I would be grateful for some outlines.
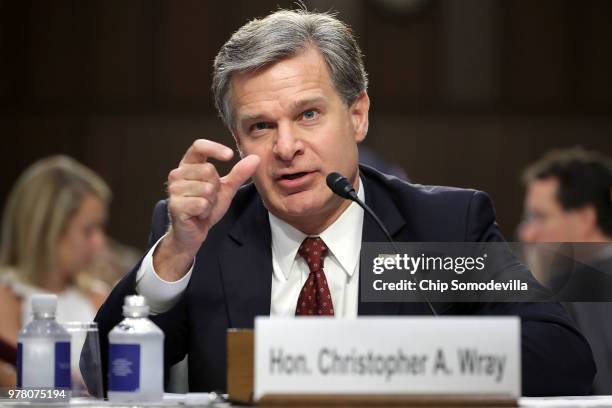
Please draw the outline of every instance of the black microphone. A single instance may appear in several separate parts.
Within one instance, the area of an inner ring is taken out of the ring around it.
[[[353,186],[347,178],[336,172],[331,172],[326,178],[326,182],[329,188],[337,195],[343,198],[356,202],[368,214],[373,218],[375,222],[382,231],[393,248],[394,251],[398,254],[400,253],[393,239],[384,225],[371,208],[358,198],[357,194]],[[424,293],[422,295],[433,316],[438,316],[433,306]]]
[[[347,178],[336,172],[331,172],[326,178],[327,185],[335,194],[341,197],[355,202],[359,205],[374,219],[376,223],[385,235],[387,239],[392,245],[395,251],[399,253],[392,238],[384,225],[373,211],[363,202],[359,199],[353,186]]]
[[[347,178],[336,172],[331,172],[326,178],[326,182],[329,188],[336,194],[344,198],[351,200],[358,200],[357,195],[352,185]]]

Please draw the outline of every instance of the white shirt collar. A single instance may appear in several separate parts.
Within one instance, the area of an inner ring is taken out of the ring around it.
[[[352,202],[336,221],[319,235],[329,248],[329,256],[334,256],[348,276],[352,276],[359,260],[364,212],[358,204]],[[276,276],[277,279],[289,279],[297,254],[298,249],[307,235],[279,218],[268,212],[271,231],[273,257],[277,261],[279,268],[282,272],[282,276]],[[357,194],[360,200],[365,201],[365,191],[360,177]]]

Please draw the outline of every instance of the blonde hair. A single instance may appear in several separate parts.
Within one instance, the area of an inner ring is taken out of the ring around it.
[[[108,205],[111,197],[111,191],[107,184],[94,172],[71,158],[64,156],[53,156],[39,161],[30,166],[18,179],[9,196],[4,210],[0,240],[0,266],[4,269],[16,271],[23,282],[41,287],[44,276],[56,262],[57,244],[72,217],[79,209],[85,196],[92,193]]]

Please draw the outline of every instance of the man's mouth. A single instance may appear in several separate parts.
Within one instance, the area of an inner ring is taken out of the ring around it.
[[[277,179],[278,185],[282,188],[284,192],[290,194],[302,191],[309,188],[313,182],[316,175],[316,171],[307,171],[303,172],[299,172],[287,174],[280,175]]]
[[[304,176],[308,174],[307,172],[298,172],[300,173],[287,174],[280,177],[281,180],[294,180]]]

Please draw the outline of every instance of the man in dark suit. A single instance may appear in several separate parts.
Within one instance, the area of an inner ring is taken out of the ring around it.
[[[520,230],[521,240],[528,243],[563,243],[556,252],[565,256],[563,261],[552,264],[550,268],[539,268],[535,265],[536,276],[545,284],[549,284],[561,300],[573,301],[565,305],[591,345],[597,366],[597,373],[593,385],[593,393],[608,395],[612,394],[612,294],[612,160],[600,154],[579,148],[572,148],[551,152],[526,170],[524,178],[527,188],[525,203],[526,218]],[[552,252],[548,250],[534,253],[532,259],[534,263],[544,264],[545,254]]]
[[[489,197],[478,191],[412,185],[358,165],[357,146],[367,134],[369,105],[367,79],[358,45],[347,27],[331,15],[298,11],[278,11],[263,19],[250,22],[237,31],[222,48],[214,63],[213,91],[220,115],[234,136],[242,158],[224,178],[207,159],[230,160],[233,152],[227,147],[207,140],[197,140],[187,151],[178,168],[169,173],[169,200],[159,203],[154,214],[150,250],[141,263],[117,285],[97,316],[105,365],[108,331],[120,321],[123,297],[137,292],[146,297],[156,315],[152,318],[164,331],[166,368],[188,354],[190,391],[225,390],[226,329],[252,327],[256,315],[280,316],[318,314],[351,317],[366,315],[430,315],[427,305],[416,303],[368,303],[359,301],[359,254],[362,241],[385,241],[385,237],[357,205],[335,196],[326,185],[325,177],[335,170],[347,177],[360,197],[376,211],[396,241],[502,241]],[[518,315],[522,317],[523,389],[527,395],[582,394],[588,392],[595,369],[589,347],[559,304],[436,304],[438,314]],[[313,285],[321,295],[306,295]],[[251,176],[253,184],[239,187]]]

